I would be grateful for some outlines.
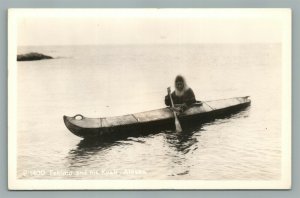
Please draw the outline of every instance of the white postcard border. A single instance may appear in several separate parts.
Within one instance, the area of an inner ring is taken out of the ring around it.
[[[10,9],[8,13],[8,34],[9,38],[8,53],[8,150],[8,186],[10,190],[48,190],[89,189],[93,190],[106,189],[120,190],[127,189],[287,189],[291,188],[291,10],[289,9],[122,9],[117,11],[114,9]],[[258,17],[277,17],[281,22],[283,27],[282,50],[282,80],[282,139],[281,143],[282,147],[281,180],[269,181],[258,180],[253,181],[237,180],[232,181],[224,180],[217,181],[197,180],[43,180],[39,180],[17,179],[17,105],[17,64],[16,60],[17,50],[17,20],[23,16],[44,17],[48,16],[63,17],[71,17],[78,16],[82,17],[121,16],[127,16],[136,17],[147,16],[172,17],[176,16],[178,13],[196,17]],[[156,15],[158,12],[163,14]]]

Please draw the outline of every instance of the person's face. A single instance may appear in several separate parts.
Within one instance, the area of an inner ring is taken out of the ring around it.
[[[184,85],[182,81],[178,81],[177,80],[176,85],[177,90],[182,91],[184,87]]]

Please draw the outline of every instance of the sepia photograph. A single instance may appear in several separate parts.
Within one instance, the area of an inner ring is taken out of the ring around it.
[[[9,9],[8,14],[8,154],[8,182],[10,190],[75,190],[172,189],[291,189],[291,9]]]

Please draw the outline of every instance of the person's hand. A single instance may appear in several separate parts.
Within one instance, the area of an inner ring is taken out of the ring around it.
[[[180,108],[180,113],[183,113],[188,107],[185,103],[181,105]]]
[[[172,110],[178,113],[182,110],[181,109],[180,107],[171,107]]]
[[[175,104],[174,108],[173,106],[172,109],[172,110],[178,113],[179,114],[184,112],[187,108],[188,107],[184,104]]]
[[[171,92],[171,88],[169,87],[167,89],[169,95]]]

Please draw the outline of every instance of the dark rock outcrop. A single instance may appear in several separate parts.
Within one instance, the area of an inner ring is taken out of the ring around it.
[[[47,59],[53,59],[53,57],[38,53],[32,52],[30,53],[25,54],[17,55],[17,61],[33,61]]]

